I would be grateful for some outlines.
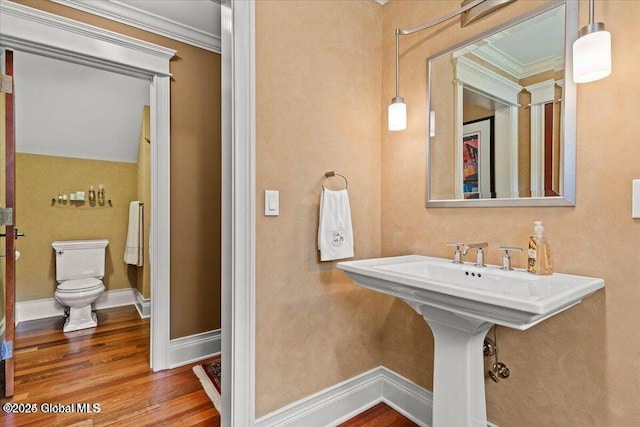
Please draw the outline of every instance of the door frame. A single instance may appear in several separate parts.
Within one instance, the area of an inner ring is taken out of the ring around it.
[[[4,304],[4,323],[1,328],[4,341],[11,342],[15,341],[15,238],[17,230],[14,226],[15,220],[10,224],[5,225],[5,240],[4,251],[5,255],[4,284],[4,302],[0,302]],[[5,127],[4,166],[4,179],[5,193],[4,208],[15,208],[15,192],[16,186],[15,173],[15,100],[12,89],[4,95],[4,116],[0,118],[4,123]],[[5,358],[2,368],[4,376],[3,387],[0,396],[10,397],[14,395],[15,364],[13,357]],[[14,61],[13,52],[7,52],[0,50],[0,72],[10,77],[14,77]]]
[[[223,0],[221,4],[222,35],[222,158],[223,182],[222,237],[222,355],[223,371],[229,373],[222,376],[222,425],[226,427],[246,427],[255,425],[255,226],[256,204],[255,153],[255,6],[253,1]]]
[[[36,54],[148,80],[150,84],[151,138],[151,211],[152,218],[150,258],[151,268],[151,366],[154,371],[169,369],[170,313],[170,216],[170,114],[169,91],[170,80],[169,61],[177,51],[56,15],[4,0],[0,0],[0,48]]]

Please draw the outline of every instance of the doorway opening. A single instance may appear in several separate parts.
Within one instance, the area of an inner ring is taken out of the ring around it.
[[[17,51],[45,56],[147,80],[149,84],[151,159],[151,212],[154,224],[150,232],[151,288],[153,299],[151,305],[151,365],[154,371],[169,368],[169,177],[169,59],[175,55],[175,51],[75,21],[58,17],[16,4],[4,3],[0,13],[3,24],[0,30],[0,50],[5,51]],[[5,287],[7,303],[12,302],[15,293],[13,282],[1,283]],[[6,328],[12,330],[15,326],[13,311],[6,311]],[[12,385],[6,384],[6,392],[13,391]],[[77,199],[80,188],[74,191]],[[20,214],[14,211],[16,220]],[[14,254],[12,249],[10,255],[11,260]]]

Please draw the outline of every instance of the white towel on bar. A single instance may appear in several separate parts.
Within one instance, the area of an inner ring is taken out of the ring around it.
[[[143,209],[144,205],[139,201],[131,201],[129,209],[129,221],[126,244],[124,258],[125,263],[138,266],[143,266],[143,241],[144,237],[143,216]]]
[[[318,239],[318,248],[321,253],[321,261],[328,261],[345,258],[354,257],[354,243],[349,200],[347,190],[335,191],[323,188],[321,195],[320,205]]]

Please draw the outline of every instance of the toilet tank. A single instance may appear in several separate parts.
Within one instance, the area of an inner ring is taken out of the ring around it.
[[[86,278],[94,278],[103,279],[105,270],[105,249],[108,244],[108,240],[104,239],[98,240],[87,240],[57,241],[53,242],[52,246],[56,253],[56,280],[59,282],[67,280]]]

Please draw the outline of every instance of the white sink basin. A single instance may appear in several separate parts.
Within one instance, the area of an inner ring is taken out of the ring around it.
[[[482,346],[486,332],[495,324],[523,330],[579,303],[585,297],[605,286],[602,279],[554,273],[549,276],[537,276],[521,270],[502,271],[496,265],[479,268],[469,264],[454,264],[451,260],[422,256],[406,256],[342,262],[336,265],[361,286],[401,298],[426,319],[434,335],[434,392],[432,420],[423,420],[433,427],[487,427]]]
[[[445,259],[414,255],[344,262],[337,263],[339,267],[361,286],[399,297],[409,303],[427,304],[478,319],[517,329],[524,330],[557,313],[580,302],[582,298],[605,286],[602,279],[555,273],[550,276],[537,276],[520,269],[504,271],[495,266],[479,268],[469,264],[455,264]]]

